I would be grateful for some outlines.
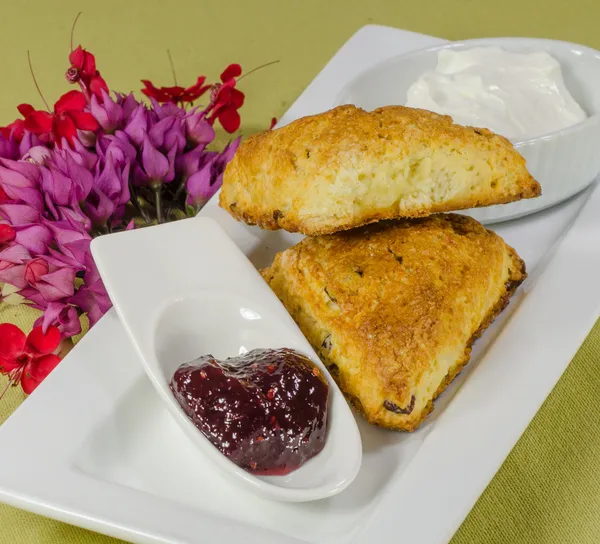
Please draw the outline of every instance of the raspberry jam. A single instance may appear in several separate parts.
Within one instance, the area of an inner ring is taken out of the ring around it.
[[[220,361],[209,355],[181,365],[175,372],[170,384],[173,394],[195,426],[229,459],[249,472],[261,475],[286,475],[323,450],[326,441],[329,386],[318,367],[303,355],[291,349],[284,348],[275,350],[257,349],[246,354]]]

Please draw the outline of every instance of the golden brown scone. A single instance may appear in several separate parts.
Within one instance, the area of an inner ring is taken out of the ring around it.
[[[526,276],[524,263],[504,241],[471,218],[451,214],[419,219],[386,222],[332,235],[309,238],[277,255],[271,267],[263,270],[262,275],[281,300],[329,369],[349,401],[373,424],[399,430],[414,431],[433,407],[433,402],[469,360],[472,343],[504,308],[513,292]]]
[[[487,130],[455,125],[449,116],[398,106],[381,108],[369,113],[353,106],[341,106],[322,114],[300,119],[282,128],[252,136],[242,144],[226,169],[219,204],[237,219],[272,230],[280,228],[309,235],[327,234],[385,219],[426,216],[433,213],[506,203],[541,195],[540,186],[527,171],[525,161],[508,140]]]

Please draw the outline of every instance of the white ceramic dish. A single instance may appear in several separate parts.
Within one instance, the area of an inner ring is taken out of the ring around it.
[[[589,116],[585,121],[571,127],[535,138],[514,142],[515,146],[527,161],[527,168],[542,186],[542,197],[504,205],[470,210],[465,213],[486,224],[490,224],[523,216],[549,207],[563,201],[589,186],[600,172],[600,154],[597,149],[600,138],[600,52],[583,46],[560,41],[528,38],[487,38],[444,44],[397,56],[370,67],[346,84],[336,99],[336,104],[353,104],[368,110],[387,105],[405,103],[408,88],[424,72],[435,68],[439,51],[443,49],[462,50],[483,46],[497,46],[509,51],[520,52],[546,51],[560,62],[566,86]]]
[[[351,544],[404,541],[421,544],[447,543],[561,375],[598,316],[600,297],[600,191],[594,187],[551,209],[494,228],[526,261],[531,275],[510,307],[476,345],[471,362],[437,403],[436,408],[420,430],[411,434],[386,432],[357,421],[364,446],[362,467],[355,481],[343,492],[326,500],[295,504],[266,500],[229,481],[201,457],[156,394],[114,310],[104,318],[0,429],[0,466],[11,468],[0,472],[0,501],[127,540],[146,543]],[[386,58],[442,42],[435,38],[379,26],[367,26],[346,43],[282,118],[281,123],[330,108],[340,88],[360,71]],[[265,232],[236,223],[212,201],[201,214],[216,219],[257,268],[270,263],[274,253],[299,239],[282,232]]]
[[[323,499],[343,491],[355,478],[360,467],[362,452],[360,437],[353,415],[341,392],[288,313],[254,267],[214,220],[207,218],[194,218],[163,225],[96,238],[92,243],[93,255],[112,301],[153,385],[178,424],[199,449],[199,455],[205,455],[226,475],[233,476],[238,484],[245,484],[252,490],[270,499],[297,502]],[[323,450],[297,470],[285,476],[273,477],[257,477],[240,468],[219,452],[189,419],[172,394],[169,384],[177,366],[208,353],[222,360],[258,348],[286,348],[301,351],[317,364],[330,383],[330,397],[327,442]]]

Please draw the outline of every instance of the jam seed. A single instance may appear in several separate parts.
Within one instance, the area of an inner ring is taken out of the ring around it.
[[[320,373],[319,369],[315,367],[312,371],[313,375],[318,376]]]
[[[269,374],[272,374],[276,369],[275,365],[271,364],[270,363],[267,367],[267,370]]]
[[[257,463],[253,461],[252,460],[249,464],[249,465],[252,470],[256,470],[257,466]]]
[[[206,372],[203,370],[201,370],[200,373],[201,378],[205,379],[207,376]]]
[[[264,439],[264,437],[260,436],[259,435],[256,439],[256,442],[262,442]]]
[[[268,390],[267,395],[266,395],[268,400],[272,400],[274,397],[275,392],[273,388],[272,388]]]

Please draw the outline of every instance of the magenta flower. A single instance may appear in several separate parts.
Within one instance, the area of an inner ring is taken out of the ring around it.
[[[125,127],[124,131],[131,140],[136,146],[141,147],[148,132],[149,126],[149,119],[150,117],[148,111],[144,105],[140,104],[131,115],[126,127]]]
[[[24,157],[32,147],[42,145],[42,142],[38,136],[26,130],[22,139],[19,145],[18,154],[18,158]]]
[[[174,161],[176,153],[176,148],[173,148],[166,156],[155,148],[152,144],[148,136],[144,136],[144,141],[142,149],[142,168],[136,172],[139,177],[136,181],[139,184],[144,183],[153,186],[157,186],[163,183],[168,183],[174,179]]]
[[[186,187],[188,195],[186,204],[191,207],[196,211],[207,202],[222,185],[223,173],[227,164],[233,156],[239,145],[240,137],[232,142],[220,153],[215,155],[194,174],[187,180]]]
[[[115,93],[115,102],[122,108],[124,121],[128,123],[133,113],[140,104],[134,97],[133,93],[129,93],[127,96],[121,93]]]
[[[197,172],[202,164],[208,162],[216,152],[205,152],[205,144],[200,144],[190,151],[177,157],[175,163],[175,171],[177,176],[184,182],[188,180],[190,176]]]
[[[204,144],[204,147],[213,140],[215,136],[215,132],[213,127],[206,119],[203,112],[194,112],[185,117],[185,131],[187,140],[194,145],[199,145]]]
[[[118,129],[122,128],[125,118],[123,108],[118,102],[112,100],[107,90],[101,89],[102,98],[101,102],[95,95],[91,97],[91,102],[90,111],[104,131],[109,134],[113,133]]]
[[[19,151],[19,145],[14,137],[6,138],[0,134],[0,158],[5,158],[13,160],[17,160],[20,158]]]
[[[50,302],[47,307],[43,315],[38,318],[34,324],[34,328],[40,326],[45,334],[49,326],[54,326],[58,328],[63,338],[68,338],[77,335],[81,333],[81,324],[77,310],[74,306],[60,302]]]
[[[29,205],[39,211],[43,211],[43,197],[39,190],[39,185],[40,173],[38,168],[34,165],[30,163],[2,159],[0,167],[0,186],[4,192],[10,199]]]
[[[149,97],[150,101],[152,104],[152,111],[155,113],[158,120],[161,120],[168,117],[184,118],[186,114],[185,110],[178,106],[172,102],[168,102],[161,104],[151,97]]]
[[[86,147],[78,140],[74,140],[72,147],[66,146],[61,149],[55,149],[54,153],[58,154],[66,159],[66,155],[68,155],[75,160],[74,161],[88,170],[92,172],[98,160],[98,156]]]
[[[115,165],[122,167],[135,161],[137,156],[137,150],[130,142],[128,136],[122,131],[118,131],[113,135],[102,136],[98,138],[96,145],[96,150],[101,161],[107,161],[110,155]]]
[[[186,140],[184,130],[183,121],[174,117],[166,117],[155,124],[149,132],[149,137],[152,145],[164,152],[169,153],[176,147],[177,153],[183,150],[186,144]]]

